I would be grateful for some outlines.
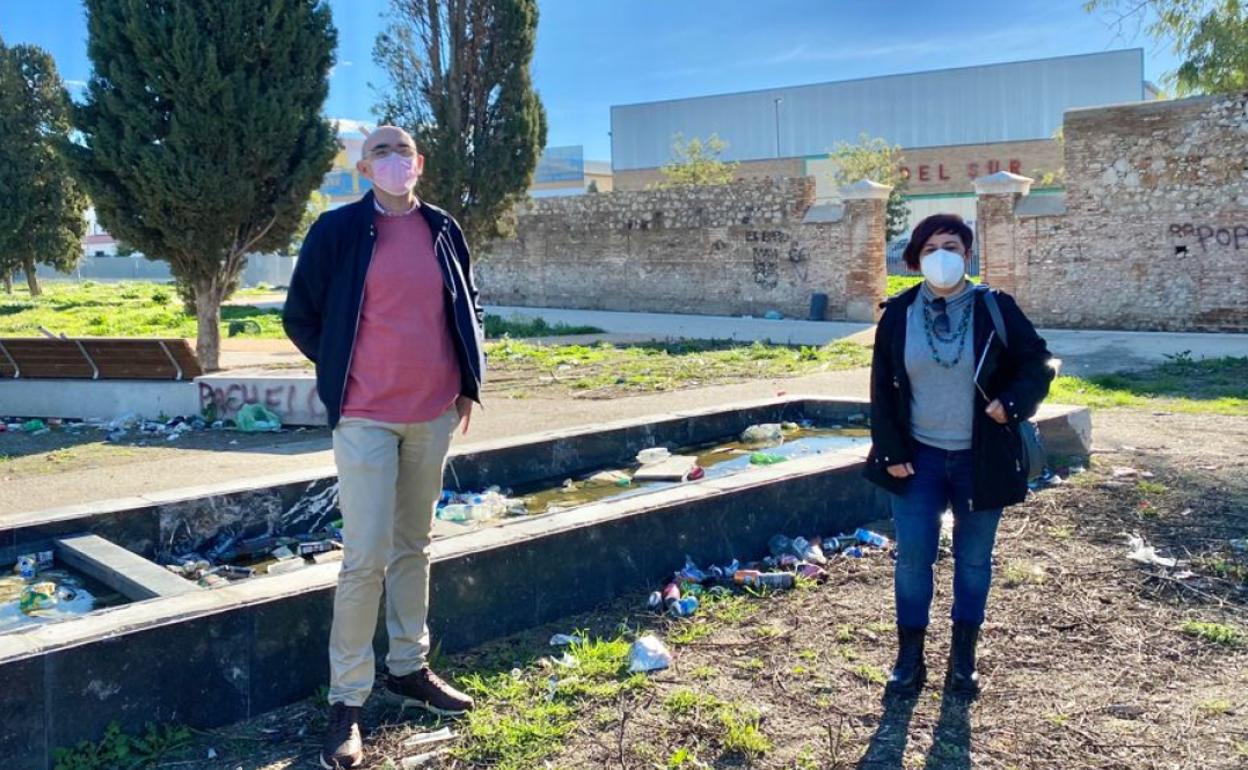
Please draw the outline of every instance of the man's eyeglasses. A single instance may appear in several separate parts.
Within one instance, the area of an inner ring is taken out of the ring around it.
[[[381,144],[370,149],[368,154],[370,159],[379,159],[387,157],[393,154],[397,154],[406,157],[413,157],[416,153],[415,148],[407,145],[400,145],[394,146]]]

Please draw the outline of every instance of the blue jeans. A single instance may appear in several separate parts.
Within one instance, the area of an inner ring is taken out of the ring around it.
[[[918,443],[913,464],[915,473],[904,494],[891,496],[897,543],[897,557],[895,570],[895,595],[898,626],[924,628],[929,624],[929,613],[933,592],[933,568],[939,549],[940,516],[950,506],[954,515],[953,553],[955,561],[952,618],[956,622],[982,625],[992,575],[991,558],[1002,509],[971,511],[972,485],[971,451],[947,451]]]

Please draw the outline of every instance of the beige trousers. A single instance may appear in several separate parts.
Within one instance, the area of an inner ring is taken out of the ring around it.
[[[359,418],[343,418],[333,432],[333,447],[339,478],[339,504],[344,520],[344,557],[335,595],[329,650],[331,677],[328,701],[361,707],[372,689],[375,673],[373,638],[384,584],[389,648],[386,660],[388,670],[395,675],[406,675],[424,666],[430,647],[427,625],[429,590],[429,549],[435,506],[442,490],[442,476],[452,434],[459,420],[454,406],[438,418],[424,423],[394,424]]]

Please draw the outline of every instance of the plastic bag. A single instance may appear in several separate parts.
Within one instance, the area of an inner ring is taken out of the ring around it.
[[[282,423],[280,416],[259,404],[247,404],[240,409],[234,420],[239,431],[251,433],[275,431],[280,430]]]
[[[630,673],[646,672],[666,669],[673,661],[672,655],[660,639],[652,635],[645,635],[636,640],[630,648],[629,658],[630,664],[629,669]]]

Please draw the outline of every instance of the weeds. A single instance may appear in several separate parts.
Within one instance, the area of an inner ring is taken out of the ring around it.
[[[1225,646],[1239,646],[1243,641],[1244,634],[1234,627],[1229,625],[1214,622],[1196,621],[1185,621],[1179,629],[1184,633],[1201,639],[1208,642]]]

